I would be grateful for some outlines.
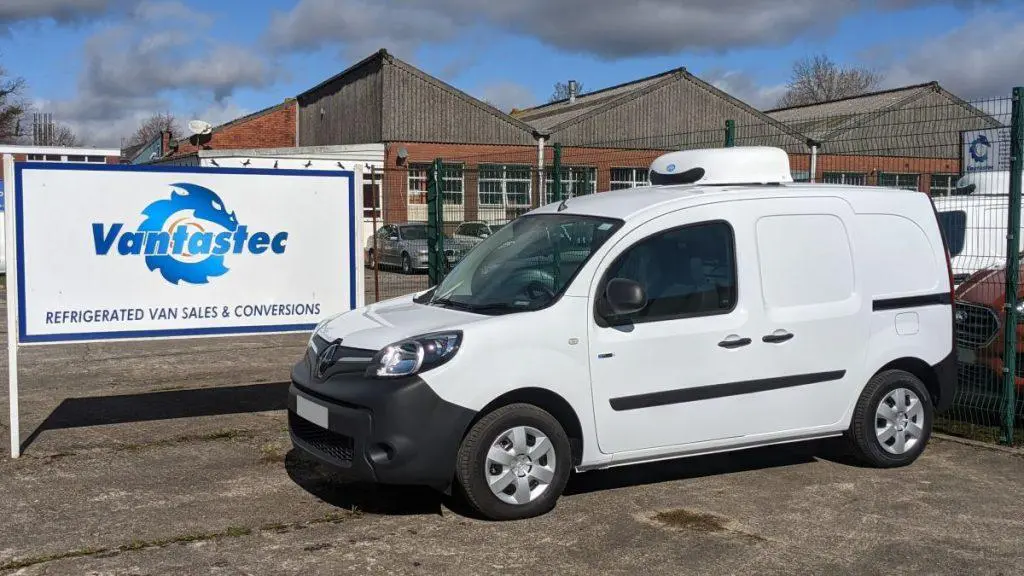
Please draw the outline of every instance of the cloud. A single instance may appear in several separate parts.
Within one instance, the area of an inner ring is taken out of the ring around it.
[[[84,63],[78,81],[78,92],[73,99],[36,103],[39,109],[53,113],[55,119],[71,125],[82,139],[91,144],[120,145],[120,138],[130,136],[141,120],[154,113],[168,111],[170,96],[177,95],[197,104],[196,108],[217,119],[217,111],[233,111],[230,97],[240,88],[263,88],[269,86],[276,77],[269,64],[254,51],[245,47],[209,40],[208,30],[213,21],[209,15],[192,10],[180,2],[174,1],[148,1],[138,4],[130,14],[113,26],[104,28],[86,40],[81,52]]]
[[[886,86],[897,86],[936,80],[945,88],[963,98],[971,99],[1009,96],[1012,86],[1024,84],[1024,72],[1021,67],[1024,57],[1024,22],[1018,16],[997,12],[985,12],[969,20],[962,26],[914,47],[904,59],[890,62],[884,70]]]
[[[3,0],[0,4],[0,32],[7,32],[13,24],[38,20],[51,20],[61,24],[71,23],[101,16],[113,9],[115,4],[122,4],[122,0]]]
[[[713,70],[707,73],[699,75],[701,79],[755,108],[761,110],[769,109],[775,106],[780,98],[786,91],[786,83],[766,85],[759,84],[752,76],[742,71],[731,70],[727,71]]]
[[[507,113],[514,108],[522,109],[536,104],[536,98],[532,90],[523,85],[510,81],[501,81],[481,87],[477,92],[478,98]]]
[[[518,0],[511,2],[483,2],[476,0],[299,0],[291,10],[274,12],[265,39],[277,49],[308,50],[337,45],[343,47],[349,57],[359,57],[383,46],[400,54],[411,54],[420,46],[445,43],[460,38],[478,26],[540,40],[550,46],[567,51],[584,53],[607,59],[669,54],[687,51],[718,52],[736,48],[784,45],[797,38],[827,35],[841,18],[866,7],[897,9],[930,4],[974,4],[987,0],[758,0],[637,0],[629,3],[619,0]]]

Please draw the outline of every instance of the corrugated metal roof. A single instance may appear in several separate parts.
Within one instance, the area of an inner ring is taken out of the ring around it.
[[[539,131],[544,132],[552,131],[558,126],[572,120],[596,108],[633,95],[675,74],[685,72],[684,68],[678,68],[652,76],[592,92],[582,94],[576,97],[574,102],[570,104],[567,98],[540,106],[515,112],[514,117],[528,123]]]

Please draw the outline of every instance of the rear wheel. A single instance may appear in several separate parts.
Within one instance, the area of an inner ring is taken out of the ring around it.
[[[513,404],[498,409],[479,420],[468,432],[459,449],[456,476],[470,505],[483,516],[493,520],[510,520],[532,517],[551,511],[566,485],[572,465],[572,456],[568,437],[556,419],[547,412],[531,404]]]
[[[915,375],[899,370],[892,370],[876,374],[865,388],[856,406],[850,428],[846,435],[853,453],[864,464],[875,467],[886,468],[904,466],[914,462],[922,452],[930,437],[933,419],[932,401],[924,384]]]

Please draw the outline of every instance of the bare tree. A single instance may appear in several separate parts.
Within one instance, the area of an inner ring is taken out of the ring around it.
[[[25,134],[25,127],[21,124],[27,108],[23,95],[25,84],[24,79],[19,77],[13,78],[8,78],[6,69],[0,66],[0,143],[13,143]]]
[[[787,87],[787,92],[778,100],[778,107],[786,107],[817,103],[859,95],[877,88],[883,79],[882,75],[870,69],[861,67],[843,67],[834,62],[826,55],[818,55],[797,60],[793,65],[792,75]]]
[[[561,100],[565,100],[569,98],[569,87],[567,82],[556,82],[553,87],[553,92],[549,98],[549,102],[553,102]],[[577,82],[576,96],[580,95],[584,92],[583,83],[581,82]]]
[[[124,148],[130,148],[134,146],[139,146],[147,144],[159,135],[162,131],[167,130],[176,135],[181,134],[182,130],[177,118],[170,112],[156,113],[143,121],[134,133],[124,144]]]

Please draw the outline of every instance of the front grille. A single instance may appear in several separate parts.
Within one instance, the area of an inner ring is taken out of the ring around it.
[[[1000,323],[995,311],[987,307],[961,302],[955,302],[955,325],[957,342],[959,346],[971,349],[980,348],[989,344],[997,335]]]
[[[316,450],[329,456],[344,466],[350,466],[352,461],[354,444],[353,438],[324,429],[308,421],[294,413],[289,412],[289,425],[292,432],[298,439]]]

